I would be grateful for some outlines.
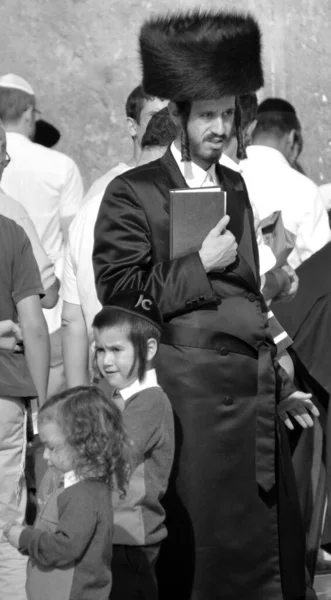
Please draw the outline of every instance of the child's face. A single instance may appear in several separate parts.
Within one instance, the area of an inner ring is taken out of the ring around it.
[[[135,359],[134,347],[128,336],[128,325],[122,325],[103,329],[103,330],[94,329],[95,345],[97,366],[101,373],[112,387],[118,389],[122,389],[128,386],[137,379],[138,368],[138,364],[134,365]]]
[[[57,469],[63,473],[69,472],[73,467],[73,458],[71,449],[69,448],[61,429],[57,423],[53,421],[41,423],[39,430],[40,440],[44,443],[45,447],[43,456],[49,465]]]

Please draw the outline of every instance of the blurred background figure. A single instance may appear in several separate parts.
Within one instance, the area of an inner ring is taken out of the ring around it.
[[[99,178],[92,184],[85,197],[85,202],[98,194],[103,194],[108,184],[118,175],[136,166],[141,153],[141,143],[148,123],[152,116],[168,104],[168,101],[150,96],[144,92],[142,85],[138,85],[128,96],[125,107],[128,132],[132,139],[133,145],[133,152],[131,157],[127,163],[121,162]]]
[[[4,173],[2,183],[4,191],[22,204],[26,209],[36,228],[39,237],[48,257],[55,266],[55,274],[61,282],[62,278],[65,242],[67,237],[69,224],[80,207],[83,199],[83,188],[82,179],[77,166],[71,158],[57,151],[34,142],[36,118],[38,114],[35,92],[28,82],[15,74],[8,74],[0,77],[0,113],[7,135],[7,150],[12,160]],[[60,391],[64,385],[63,362],[60,331],[62,303],[61,298],[56,306],[45,313],[51,339],[51,367],[49,385],[49,394]]]
[[[260,219],[264,219],[276,211],[281,211],[285,228],[296,236],[295,246],[288,258],[289,263],[294,270],[304,261],[330,241],[331,237],[328,217],[317,185],[311,180],[292,166],[296,163],[302,144],[301,126],[294,108],[288,102],[277,99],[276,107],[283,110],[275,110],[274,98],[262,103],[258,110],[257,117],[257,122],[252,133],[252,144],[247,147],[247,158],[241,161],[240,166],[251,200],[258,212]]]

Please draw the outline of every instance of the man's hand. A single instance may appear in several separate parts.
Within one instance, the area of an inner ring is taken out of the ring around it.
[[[199,254],[203,265],[206,272],[212,271],[223,270],[229,265],[233,263],[237,256],[237,244],[235,238],[231,232],[225,230],[230,219],[229,215],[225,215],[211,231],[207,235],[202,244]]]
[[[294,418],[302,428],[314,427],[314,422],[311,416],[319,417],[319,412],[317,408],[311,400],[312,394],[296,391],[287,398],[279,403],[277,408],[278,414],[288,428],[292,430],[294,429],[293,423],[291,421],[290,417]]]
[[[287,263],[280,267],[286,272],[290,279],[290,286],[287,290],[280,294],[279,299],[286,300],[292,300],[295,296],[298,290],[299,282],[299,278],[294,269]]]
[[[19,539],[22,532],[24,528],[23,526],[14,522],[15,523],[11,522],[5,525],[3,531],[3,538],[7,540],[14,547],[18,549],[19,547]]]

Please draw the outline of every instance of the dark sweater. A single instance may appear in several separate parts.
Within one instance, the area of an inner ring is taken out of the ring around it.
[[[111,573],[110,569],[112,550],[113,520],[111,494],[107,485],[97,480],[83,480],[65,489],[59,489],[51,495],[38,518],[34,528],[25,528],[20,537],[20,549],[28,551],[30,557],[27,574],[27,600],[108,600],[111,588]]]

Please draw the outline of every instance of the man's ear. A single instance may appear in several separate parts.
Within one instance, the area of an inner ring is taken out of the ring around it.
[[[133,138],[135,138],[137,134],[137,125],[136,120],[130,117],[127,117],[127,126],[129,135]]]
[[[147,342],[147,357],[146,357],[148,362],[152,361],[153,359],[156,355],[158,348],[158,344],[155,338],[150,338]]]
[[[292,129],[288,135],[288,143],[291,149],[293,149],[295,145],[297,145],[298,140],[297,137],[297,133],[295,129]]]
[[[23,118],[25,122],[29,122],[30,123],[34,118],[34,107],[31,105],[29,105],[24,111],[22,115],[22,119]]]
[[[174,123],[177,127],[180,127],[181,125],[181,118],[178,109],[177,105],[174,102],[170,101],[168,105],[168,110],[171,118]]]

